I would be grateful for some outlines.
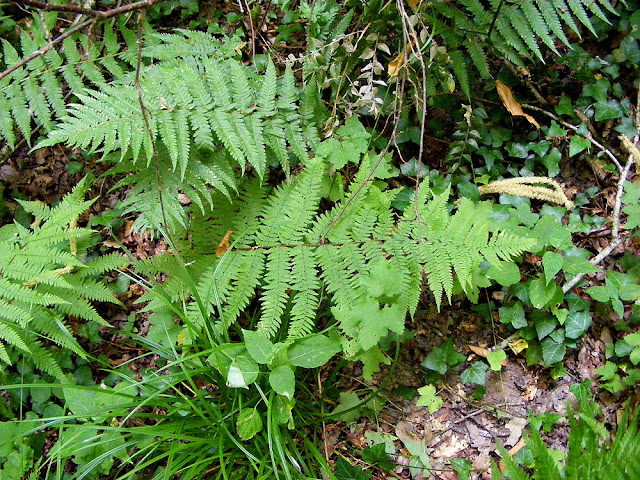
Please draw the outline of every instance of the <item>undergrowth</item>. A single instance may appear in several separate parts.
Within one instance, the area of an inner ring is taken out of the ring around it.
[[[631,167],[640,163],[638,106],[628,100],[639,81],[625,82],[625,74],[638,71],[640,17],[630,4],[613,7],[608,1],[418,2],[408,9],[403,2],[340,3],[325,0],[312,4],[275,1],[273,9],[248,2],[252,49],[245,49],[248,33],[225,34],[217,22],[204,31],[177,29],[167,33],[153,24],[183,5],[137,5],[123,14],[97,14],[67,1],[12,22],[12,13],[1,18],[3,72],[0,76],[2,163],[17,153],[23,143],[38,149],[62,148],[109,163],[114,192],[127,190],[116,210],[132,219],[132,232],[162,239],[169,251],[141,261],[131,252],[109,253],[83,214],[96,200],[84,200],[91,183],[86,177],[54,206],[21,200],[22,216],[0,228],[0,376],[3,388],[0,458],[3,478],[321,478],[369,478],[371,473],[320,450],[319,427],[330,418],[364,410],[367,399],[341,394],[335,413],[326,413],[321,375],[344,361],[362,361],[365,381],[391,360],[387,350],[395,343],[397,353],[421,305],[432,302],[438,310],[463,295],[490,324],[497,319],[526,352],[527,364],[551,367],[551,377],[564,376],[563,360],[592,325],[595,307],[615,316],[620,338],[607,342],[607,364],[598,371],[602,387],[614,393],[638,383],[639,263],[630,246],[640,224],[639,195]],[[545,446],[534,417],[525,452],[515,461],[500,447],[506,478],[562,478],[618,478],[638,470],[638,410],[628,410],[609,448],[600,445],[607,438],[584,384],[574,390],[582,402],[576,416],[569,410],[571,430],[566,460]],[[99,314],[99,301],[119,305],[113,278],[142,287],[139,314],[149,314],[150,332],[139,336],[131,325],[118,333],[137,354],[117,366],[96,347],[113,325]],[[580,208],[599,201],[599,188],[569,196],[556,178],[567,159],[586,162],[614,186],[613,206],[600,217]],[[303,45],[301,56],[257,53],[255,30],[278,19],[278,39]],[[483,388],[488,368],[500,371],[508,342],[492,350],[461,373],[462,382]],[[440,375],[466,362],[449,341],[433,351],[422,365]],[[618,48],[604,59],[590,55],[574,41],[590,35],[622,35]],[[581,94],[559,93],[560,75],[542,63],[557,61],[562,50],[569,75],[584,83]],[[609,245],[596,258],[581,240],[609,222]],[[442,402],[432,384],[418,390],[418,404],[437,411]],[[439,170],[429,168],[428,137],[447,145]],[[628,248],[620,267],[602,272],[598,266],[615,248]],[[382,470],[391,467],[378,445],[361,457]],[[537,103],[525,111],[513,95],[520,83]],[[411,471],[430,469],[428,455],[418,449],[412,456]],[[70,13],[95,16],[97,21],[66,28]],[[618,148],[609,147],[603,129],[621,134]],[[470,464],[452,463],[460,478],[469,478]],[[427,119],[427,111],[448,115],[445,123]],[[195,15],[197,8],[185,1],[184,16]],[[535,84],[528,67],[547,80]],[[493,299],[483,303],[484,289],[491,289]],[[504,478],[494,463],[492,478]],[[242,19],[229,10],[227,22]]]

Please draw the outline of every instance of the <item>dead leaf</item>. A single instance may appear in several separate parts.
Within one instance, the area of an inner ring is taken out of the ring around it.
[[[401,53],[391,61],[388,65],[388,75],[391,77],[397,77],[405,61],[405,55],[407,59],[412,51],[415,41],[411,41],[407,46],[405,52]]]
[[[411,7],[413,7],[417,5],[422,1],[420,0],[407,0],[408,5]]]
[[[516,356],[518,354],[527,348],[528,348],[528,342],[524,339],[516,339],[509,343],[509,346]]]
[[[525,442],[523,438],[520,438],[520,439],[517,444],[512,447],[508,452],[509,456],[512,457],[520,450],[525,446]],[[505,465],[503,461],[501,459],[498,466],[501,473],[504,473],[505,469]]]
[[[488,353],[490,353],[490,351],[486,348],[471,345],[467,345],[468,349],[472,351],[474,353],[482,357],[486,358]]]
[[[503,445],[511,445],[515,447],[519,442],[520,438],[521,440],[523,428],[527,425],[527,421],[525,418],[517,417],[513,417],[505,426],[510,432],[509,436]]]
[[[229,238],[233,233],[233,231],[227,231],[225,235],[222,240],[218,246],[216,250],[216,256],[220,257],[221,256],[223,255],[229,250],[230,246]]]
[[[538,123],[531,115],[524,113],[521,106],[515,99],[512,92],[511,88],[506,85],[500,81],[496,79],[496,87],[499,95],[504,105],[510,113],[514,116],[523,116],[532,124],[538,129],[540,129],[540,125]]]

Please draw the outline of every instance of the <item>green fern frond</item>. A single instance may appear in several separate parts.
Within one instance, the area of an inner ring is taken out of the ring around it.
[[[362,348],[369,348],[390,331],[402,331],[406,314],[415,312],[420,296],[424,274],[439,307],[444,296],[451,298],[455,277],[464,288],[473,287],[472,274],[484,260],[497,264],[513,258],[535,242],[502,230],[491,220],[491,205],[463,200],[454,214],[449,213],[449,190],[433,197],[425,180],[416,194],[417,198],[398,221],[390,203],[398,191],[384,192],[369,181],[373,161],[365,155],[344,202],[339,202],[327,211],[319,211],[321,187],[327,166],[321,156],[309,161],[306,168],[267,196],[248,185],[238,202],[194,216],[191,237],[180,242],[199,278],[198,294],[205,304],[206,315],[217,315],[218,329],[227,329],[256,296],[259,300],[260,314],[257,330],[269,337],[296,339],[312,333],[321,291],[326,289],[343,335],[343,345],[349,355],[354,355]],[[232,243],[231,248],[219,258],[212,254],[224,235]],[[190,323],[202,326],[207,320],[194,304],[190,309]],[[369,314],[376,318],[371,330],[364,329],[363,320]],[[188,293],[173,296],[174,301],[188,301]],[[179,278],[167,282],[177,293]]]
[[[121,267],[128,263],[121,257],[111,256],[88,267],[81,260],[85,253],[83,245],[91,233],[88,229],[75,227],[78,218],[93,202],[83,200],[89,185],[84,180],[53,209],[38,202],[22,202],[25,210],[36,214],[36,221],[29,230],[16,223],[0,228],[0,335],[2,351],[14,347],[23,352],[30,352],[37,367],[54,376],[61,376],[62,372],[49,352],[40,345],[40,337],[81,355],[85,355],[64,321],[67,315],[109,326],[107,322],[101,318],[88,300],[117,302],[110,290],[103,284],[92,279],[90,275]],[[8,356],[0,355],[6,363]]]

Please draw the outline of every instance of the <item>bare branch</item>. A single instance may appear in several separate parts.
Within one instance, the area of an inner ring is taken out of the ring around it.
[[[88,9],[77,7],[81,10],[65,10],[82,14],[88,14],[94,16],[94,18],[86,21],[64,32],[45,46],[39,49],[30,55],[1,73],[0,74],[0,80],[8,76],[16,70],[30,62],[36,58],[45,54],[57,44],[82,29],[89,25],[97,19],[105,19],[133,11],[139,9],[147,8],[157,3],[162,0],[141,0],[141,1],[104,11],[87,10],[88,12],[79,11]],[[19,2],[13,1],[17,4],[37,3],[45,6],[44,10],[59,10],[57,5],[50,5],[43,2],[38,2],[34,0],[23,1]]]

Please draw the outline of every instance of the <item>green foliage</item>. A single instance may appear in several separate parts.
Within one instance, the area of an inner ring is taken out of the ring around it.
[[[487,79],[491,75],[488,65],[487,54],[492,48],[496,54],[505,57],[516,65],[524,66],[522,57],[532,60],[534,56],[544,62],[545,57],[540,48],[541,43],[557,55],[556,40],[560,41],[567,46],[571,45],[563,29],[567,26],[581,39],[581,30],[579,25],[587,27],[592,33],[596,34],[590,15],[594,15],[603,22],[609,22],[603,9],[614,15],[618,14],[607,0],[597,2],[576,0],[526,0],[514,2],[504,2],[500,0],[493,0],[486,4],[476,0],[464,0],[455,4],[438,2],[424,7],[422,19],[434,32],[442,37],[442,43],[447,47],[454,71],[464,93],[469,96],[469,80],[466,72],[465,57],[469,58],[483,78]]]
[[[94,201],[83,201],[89,184],[85,179],[53,209],[39,202],[20,202],[26,211],[34,215],[36,219],[29,229],[15,222],[0,229],[0,356],[2,362],[11,365],[13,356],[7,348],[7,344],[20,354],[32,356],[37,367],[53,376],[62,378],[62,371],[52,355],[51,350],[43,345],[43,340],[71,350],[81,356],[85,354],[68,326],[68,316],[107,325],[89,301],[117,302],[108,288],[97,277],[107,271],[122,267],[128,263],[121,255],[109,255],[88,261],[83,259],[93,231],[76,226],[78,218]]]
[[[384,176],[384,162],[374,171],[376,159],[366,155],[344,199],[325,212],[318,212],[327,165],[321,157],[309,161],[305,170],[264,198],[261,194],[225,209],[215,210],[205,217],[194,216],[192,223],[197,231],[207,232],[206,236],[192,235],[190,241],[180,244],[183,252],[210,252],[229,229],[238,232],[231,250],[220,258],[209,254],[187,257],[194,272],[200,271],[198,293],[207,312],[217,311],[217,330],[224,333],[258,292],[261,308],[256,330],[266,337],[293,340],[304,337],[314,330],[321,289],[325,288],[332,298],[332,310],[342,334],[344,351],[349,355],[372,349],[388,332],[403,333],[406,313],[413,314],[421,291],[423,272],[438,304],[453,294],[454,280],[466,291],[474,288],[474,274],[484,260],[497,265],[519,254],[534,242],[496,228],[491,218],[491,205],[463,200],[452,216],[447,209],[449,190],[426,201],[432,195],[425,181],[401,218],[396,222],[391,204],[398,190],[384,191],[368,179]],[[175,299],[189,300],[177,286],[185,284],[176,268],[162,266],[163,271],[177,275],[165,287],[175,291]],[[253,212],[247,218],[241,212]]]
[[[632,410],[627,405],[615,436],[610,443],[601,443],[609,437],[609,433],[595,417],[586,400],[581,400],[580,408],[576,417],[569,409],[568,415],[571,428],[568,441],[568,451],[558,459],[557,452],[552,450],[544,444],[538,428],[533,428],[530,434],[525,441],[533,460],[532,469],[534,473],[532,477],[509,456],[505,449],[498,445],[505,465],[504,478],[496,468],[492,468],[494,479],[505,478],[513,480],[534,478],[551,480],[558,479],[576,480],[589,479],[634,479],[640,469],[640,439],[638,409]]]
[[[108,21],[95,26],[102,35],[101,41],[97,42],[85,34],[77,33],[67,38],[56,48],[50,48],[43,56],[38,56],[0,81],[0,109],[5,112],[0,123],[0,140],[5,140],[12,149],[18,140],[16,130],[30,145],[34,124],[48,134],[53,130],[56,121],[67,114],[67,95],[81,93],[88,87],[100,88],[106,86],[108,77],[119,81],[133,66],[131,56],[124,56],[116,32]],[[54,28],[59,20],[57,11],[41,15],[33,14],[31,22],[19,31],[20,45],[18,50],[6,39],[2,39],[2,53],[0,65],[7,69],[40,49],[47,47],[54,32]],[[129,47],[135,48],[135,35],[124,27],[119,30]]]
[[[228,195],[236,186],[234,167],[239,166],[243,173],[248,163],[262,178],[268,165],[280,163],[287,171],[291,154],[298,162],[308,159],[308,147],[316,142],[312,129],[307,128],[299,112],[299,96],[291,68],[279,78],[271,61],[262,76],[229,55],[225,47],[209,35],[180,31],[173,34],[152,34],[152,44],[144,48],[143,56],[154,60],[155,64],[143,70],[140,81],[142,101],[149,116],[151,137],[131,78],[110,82],[77,94],[80,103],[70,105],[66,116],[37,148],[63,143],[96,152],[121,163],[113,170],[113,174],[134,173],[116,186],[135,185],[126,202],[127,211],[143,212],[134,225],[137,230],[160,226],[163,222],[159,191],[161,188],[167,220],[172,230],[178,225],[187,226],[187,215],[177,197],[180,191],[204,212],[205,206],[213,207],[212,187]],[[154,160],[158,164],[148,168]]]

